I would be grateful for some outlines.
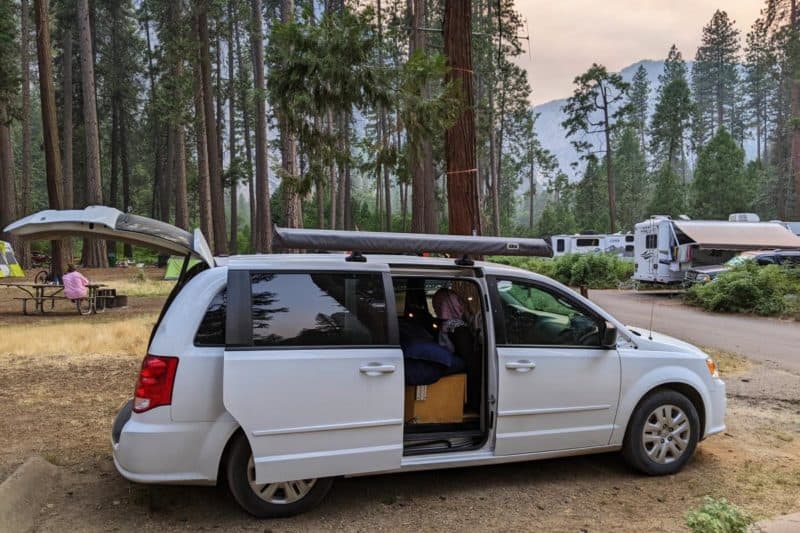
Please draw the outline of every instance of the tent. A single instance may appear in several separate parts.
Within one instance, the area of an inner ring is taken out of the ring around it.
[[[11,277],[24,277],[24,273],[21,267],[17,261],[10,243],[4,241],[0,241],[0,278]]]
[[[179,278],[185,257],[181,256],[170,256],[167,262],[167,265],[164,280],[176,280]],[[190,260],[188,269],[192,267],[201,261],[193,256]]]

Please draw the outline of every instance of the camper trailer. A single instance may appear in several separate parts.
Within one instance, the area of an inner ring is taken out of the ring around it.
[[[556,235],[551,237],[551,241],[554,257],[568,254],[591,253],[613,253],[623,257],[633,258],[634,249],[634,235],[630,233],[626,234],[618,233],[613,234],[590,234]]]
[[[653,216],[649,220],[635,224],[634,241],[634,254],[635,260],[634,281],[668,284],[683,283],[687,271],[694,267],[723,263],[741,251],[768,249],[800,249],[800,239],[780,223],[717,221],[674,220],[666,216]]]

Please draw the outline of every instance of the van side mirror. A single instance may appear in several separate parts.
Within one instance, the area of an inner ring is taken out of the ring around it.
[[[616,348],[618,331],[615,325],[607,321],[603,332],[602,342],[601,344],[603,348],[612,349]]]

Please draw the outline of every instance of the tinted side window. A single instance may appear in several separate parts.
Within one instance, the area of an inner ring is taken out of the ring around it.
[[[213,298],[208,307],[194,339],[195,346],[225,346],[226,300],[226,291],[223,289]]]
[[[565,240],[563,239],[558,239],[557,242],[557,252],[564,252],[565,248]]]
[[[581,239],[577,239],[577,246],[582,247],[595,246],[599,246],[599,239],[585,238]]]
[[[600,342],[600,327],[595,318],[559,294],[550,292],[534,285],[516,281],[497,280],[497,289],[505,328],[505,345],[528,345],[597,346]]]
[[[646,248],[649,249],[653,249],[657,248],[657,236],[656,234],[646,235]]]
[[[387,344],[387,315],[382,276],[378,274],[347,274],[335,273],[301,274],[251,273],[253,346],[310,346],[377,345]]]

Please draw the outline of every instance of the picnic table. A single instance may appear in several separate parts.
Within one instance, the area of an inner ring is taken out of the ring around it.
[[[78,311],[82,315],[86,315],[104,312],[107,305],[107,300],[115,296],[104,294],[103,288],[107,285],[94,283],[87,285],[88,293],[86,298],[76,299],[70,299],[63,295],[64,286],[60,284],[20,282],[16,283],[3,283],[2,285],[16,288],[27,295],[13,299],[21,301],[23,314],[28,315],[28,303],[33,301],[34,311],[43,314],[47,311],[52,311],[57,300],[68,300],[74,302]],[[45,308],[49,303],[49,309]]]

